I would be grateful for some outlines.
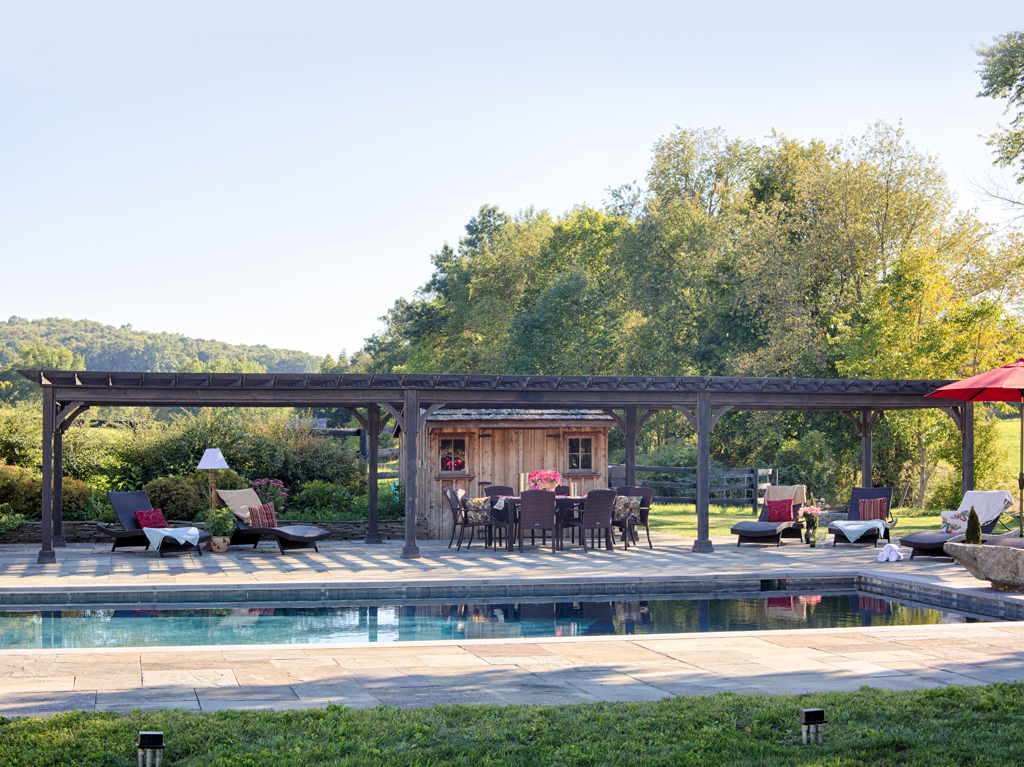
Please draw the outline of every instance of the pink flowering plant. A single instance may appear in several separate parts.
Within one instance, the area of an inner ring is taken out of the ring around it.
[[[561,484],[562,478],[558,472],[553,470],[539,470],[531,472],[527,477],[530,483],[531,489],[544,489],[557,486]]]
[[[262,503],[272,502],[278,511],[283,508],[289,497],[289,490],[279,479],[262,478],[251,481],[250,485],[260,499]]]
[[[814,505],[806,506],[802,511],[805,524],[808,531],[816,530],[818,525],[818,518],[821,513],[821,509]]]

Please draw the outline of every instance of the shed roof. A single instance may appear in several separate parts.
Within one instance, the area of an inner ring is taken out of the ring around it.
[[[502,408],[486,409],[464,408],[440,408],[428,418],[428,423],[439,422],[488,421],[519,421],[534,422],[567,421],[595,422],[604,425],[615,425],[615,420],[603,410],[583,409],[516,409]]]

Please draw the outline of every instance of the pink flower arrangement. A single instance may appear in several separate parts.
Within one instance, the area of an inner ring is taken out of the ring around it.
[[[527,475],[532,489],[544,489],[548,487],[554,487],[560,484],[562,480],[561,476],[557,471],[551,470],[537,470]]]

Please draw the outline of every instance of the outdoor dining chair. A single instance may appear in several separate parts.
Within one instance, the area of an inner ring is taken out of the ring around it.
[[[463,504],[463,500],[465,496],[465,491],[459,489],[444,487],[442,492],[449,505],[452,516],[452,531],[448,547],[450,548],[454,542],[457,529],[463,526],[465,520]]]
[[[523,553],[524,535],[526,529],[531,530],[531,543],[535,542],[533,536],[536,530],[550,531],[552,535],[551,548],[552,554],[556,551],[560,543],[559,539],[561,530],[557,517],[555,493],[547,490],[525,490],[521,495],[521,500],[519,506],[519,525],[518,532],[519,552]]]
[[[586,531],[590,530],[592,534],[592,548],[594,532],[604,530],[606,547],[609,551],[614,548],[612,540],[612,515],[616,491],[609,489],[589,490],[582,511],[577,519],[567,520],[563,523],[564,527],[580,530],[580,542],[586,554]]]
[[[631,515],[618,521],[613,521],[613,525],[619,528],[623,534],[623,540],[627,548],[631,540],[638,543],[637,526],[641,525],[645,527],[649,548],[653,549],[649,529],[649,515],[654,492],[652,488],[634,486],[618,487],[616,491],[618,495],[632,498],[641,497],[641,506],[636,511],[636,516]]]

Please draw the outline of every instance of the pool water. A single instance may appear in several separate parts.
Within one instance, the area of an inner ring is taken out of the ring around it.
[[[958,623],[992,619],[864,593],[801,595],[774,593],[768,596],[704,599],[692,598],[632,600],[611,598],[593,601],[460,603],[450,602],[381,606],[288,607],[279,606],[179,609],[101,609],[0,612],[0,649],[105,648],[164,646],[373,643],[437,640],[497,639],[654,634]]]

